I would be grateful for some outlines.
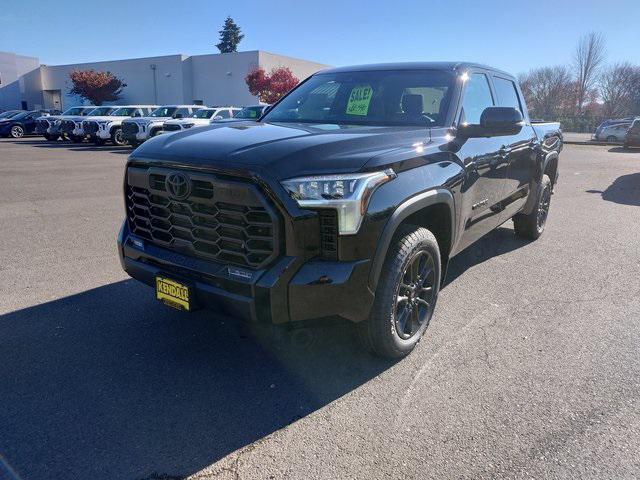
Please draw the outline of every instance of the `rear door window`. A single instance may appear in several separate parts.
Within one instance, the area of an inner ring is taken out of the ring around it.
[[[499,106],[504,107],[511,107],[516,109],[523,113],[521,105],[515,84],[513,81],[499,77],[494,77],[494,85]]]

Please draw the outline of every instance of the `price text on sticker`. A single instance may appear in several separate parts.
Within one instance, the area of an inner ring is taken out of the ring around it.
[[[357,85],[352,90],[347,104],[346,113],[352,115],[367,115],[369,106],[373,92],[371,86],[367,85]]]

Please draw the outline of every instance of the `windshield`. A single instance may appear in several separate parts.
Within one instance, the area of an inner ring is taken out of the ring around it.
[[[122,107],[117,109],[111,113],[111,116],[131,116],[136,112],[136,108],[126,107]]]
[[[99,107],[89,112],[89,115],[94,116],[107,116],[111,114],[114,110],[114,107]]]
[[[82,115],[82,114],[85,109],[84,107],[74,107],[67,110],[62,114],[65,115]]]
[[[314,76],[294,90],[285,98],[268,112],[263,120],[273,122],[294,122],[329,124],[343,124],[385,126],[399,125],[442,126],[445,120],[453,83],[453,73],[435,70],[411,70],[403,71],[384,71],[342,72],[322,74]]]
[[[260,117],[262,113],[264,106],[252,106],[250,107],[244,107],[234,115],[234,118],[245,119],[256,119]]]
[[[201,109],[197,111],[190,117],[194,118],[205,119],[210,119],[213,115],[215,111],[216,110]]]
[[[33,112],[21,112],[16,115],[11,117],[11,119],[16,120],[20,120],[31,114]]]
[[[177,107],[160,107],[155,110],[148,116],[152,117],[171,117],[177,111]]]
[[[0,113],[0,118],[11,118],[24,112],[18,111],[8,111],[1,114]]]

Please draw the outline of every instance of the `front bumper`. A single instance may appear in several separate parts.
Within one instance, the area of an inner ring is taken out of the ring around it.
[[[182,255],[149,243],[130,233],[126,219],[118,236],[118,249],[122,267],[131,277],[154,287],[156,275],[164,275],[189,284],[193,289],[197,306],[214,310],[250,321],[271,322],[277,324],[334,316],[339,316],[357,323],[368,317],[373,301],[373,293],[369,290],[367,281],[371,262],[367,260],[344,262],[316,260],[304,261],[299,257],[281,256],[265,269],[252,271],[248,277],[235,277],[233,266]]]

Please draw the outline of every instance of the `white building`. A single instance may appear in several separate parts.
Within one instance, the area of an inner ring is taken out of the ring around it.
[[[38,58],[22,56],[6,52],[0,52],[0,108],[9,109],[19,108],[28,109],[48,108],[65,109],[82,103],[82,99],[68,94],[71,84],[69,73],[74,70],[86,70],[109,71],[123,80],[127,85],[118,104],[184,104],[201,103],[205,105],[244,105],[258,102],[257,98],[250,94],[244,78],[252,68],[259,67],[268,72],[275,67],[286,66],[301,80],[328,66],[321,64],[261,51],[248,51],[235,53],[188,56],[183,54],[154,57],[52,66],[40,65]]]

